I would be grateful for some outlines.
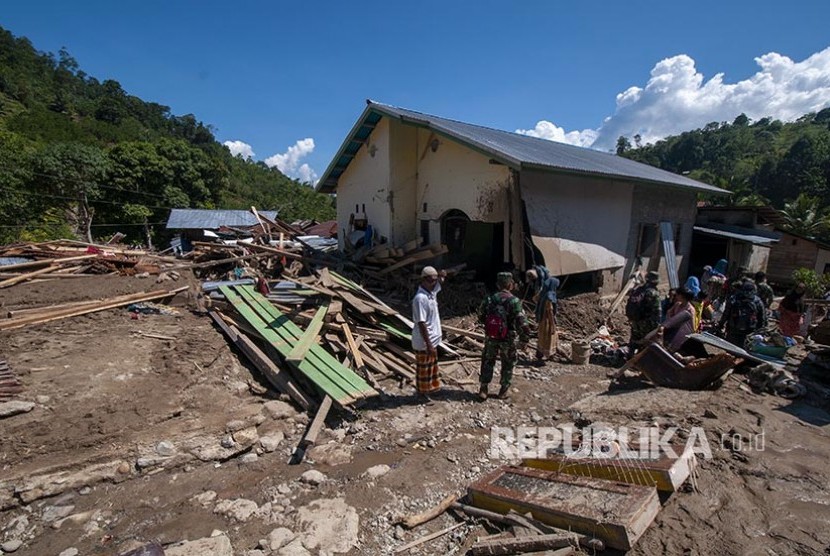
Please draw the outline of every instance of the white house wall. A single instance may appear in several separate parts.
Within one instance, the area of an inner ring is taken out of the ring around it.
[[[391,229],[389,233],[389,240],[392,245],[399,246],[408,242],[417,237],[418,231],[416,196],[417,184],[417,163],[419,155],[418,129],[412,126],[403,124],[396,120],[391,122],[384,118],[384,122],[389,122],[390,144],[390,221]]]
[[[525,170],[521,172],[520,184],[521,194],[525,203],[532,239],[545,258],[546,265],[554,274],[563,275],[621,267],[625,266],[627,241],[629,235],[633,186],[628,183],[594,178]]]
[[[511,256],[508,249],[509,242],[510,204],[508,200],[511,173],[509,168],[503,165],[490,163],[490,158],[442,136],[434,135],[428,130],[418,128],[417,139],[419,151],[418,157],[416,206],[418,210],[417,220],[430,220],[431,241],[436,242],[440,228],[440,218],[451,209],[462,210],[471,220],[491,223],[504,222],[504,258]],[[433,139],[438,141],[436,150],[432,149]],[[423,210],[425,202],[427,211]]]
[[[353,160],[339,179],[337,193],[337,219],[339,229],[348,234],[350,217],[354,212],[356,216],[362,212],[365,204],[365,215],[369,223],[375,230],[378,236],[389,237],[391,217],[389,207],[390,185],[390,162],[391,158],[389,124],[385,117],[378,124],[369,137],[367,143],[360,148]],[[343,232],[340,236],[340,247],[343,248]]]

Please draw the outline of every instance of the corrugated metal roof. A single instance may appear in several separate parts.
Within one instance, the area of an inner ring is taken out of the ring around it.
[[[166,227],[168,229],[217,229],[223,226],[241,227],[259,224],[251,212],[246,210],[202,209],[172,209]],[[257,211],[270,220],[275,220],[279,211]]]
[[[561,171],[648,182],[694,189],[703,192],[729,194],[725,190],[679,175],[608,153],[443,118],[383,104],[367,101],[367,107],[318,183],[317,189],[324,192],[336,191],[337,181],[382,116],[398,119],[404,123],[426,128],[453,139],[492,157],[517,170],[530,169]]]
[[[707,224],[694,226],[694,231],[706,234],[738,240],[758,245],[767,246],[777,243],[780,239],[780,235],[773,232],[764,232],[760,230],[727,225],[707,223]]]

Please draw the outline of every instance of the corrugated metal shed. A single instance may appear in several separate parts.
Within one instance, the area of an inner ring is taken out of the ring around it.
[[[495,159],[517,170],[532,169],[569,172],[661,184],[698,190],[704,192],[726,194],[725,190],[679,175],[608,153],[447,119],[378,103],[367,101],[368,105],[318,183],[317,190],[329,193],[336,191],[338,180],[378,122],[383,116],[397,119],[406,124],[427,128],[436,133],[453,139]]]
[[[166,227],[168,229],[217,229],[223,226],[239,227],[252,226],[259,223],[250,211],[242,210],[235,210],[187,209],[172,209]],[[273,220],[277,217],[278,211],[257,211],[262,215],[269,219]]]

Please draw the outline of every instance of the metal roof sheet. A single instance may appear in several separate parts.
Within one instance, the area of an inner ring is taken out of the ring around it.
[[[744,228],[737,226],[719,225],[708,223],[704,226],[694,226],[694,231],[706,234],[735,239],[758,245],[767,246],[777,243],[780,239],[780,235],[772,232],[764,232],[760,230]]]
[[[202,209],[172,209],[166,227],[168,229],[217,229],[223,226],[241,227],[259,224],[251,212],[246,210]],[[270,220],[275,220],[279,211],[257,211]]]
[[[448,137],[488,155],[516,169],[534,169],[570,172],[654,183],[693,189],[703,192],[726,194],[730,192],[701,182],[609,153],[443,118],[383,104],[367,101],[367,107],[318,183],[318,189],[327,193],[336,190],[337,180],[354,157],[357,151],[382,115],[397,119],[404,123],[426,128]]]

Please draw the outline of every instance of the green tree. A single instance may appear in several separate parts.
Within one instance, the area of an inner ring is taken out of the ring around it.
[[[56,201],[55,205],[65,207],[79,235],[92,243],[91,227],[95,211],[91,203],[102,196],[102,190],[99,186],[105,182],[109,166],[108,160],[104,152],[96,147],[75,143],[55,143],[47,146],[35,155],[33,166],[35,170],[33,182],[45,196],[49,196]]]

